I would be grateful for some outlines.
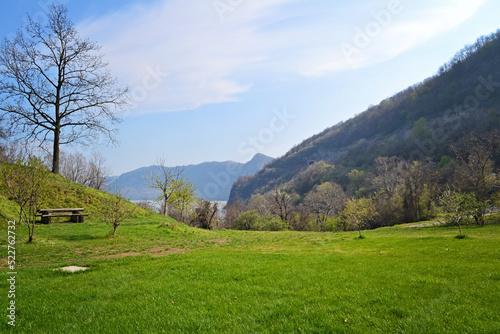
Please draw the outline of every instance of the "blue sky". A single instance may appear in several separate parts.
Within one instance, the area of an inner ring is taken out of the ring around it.
[[[80,33],[101,45],[110,69],[123,85],[129,85],[131,107],[124,113],[124,121],[119,127],[119,147],[96,146],[91,148],[63,147],[64,151],[101,152],[115,175],[154,163],[159,156],[164,157],[169,165],[183,165],[212,161],[232,160],[246,163],[257,151],[277,158],[305,139],[341,121],[346,120],[400,91],[436,73],[437,69],[465,45],[500,28],[500,2],[496,0],[362,0],[358,1],[310,0],[85,0],[63,0]],[[25,22],[26,13],[35,18],[43,18],[49,0],[23,0],[1,4],[0,36],[9,37]]]

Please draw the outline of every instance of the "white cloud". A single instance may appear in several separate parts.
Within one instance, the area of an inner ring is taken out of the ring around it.
[[[385,1],[380,3],[379,7],[373,7],[369,16],[364,22],[353,23],[348,29],[352,32],[348,36],[344,35],[336,40],[337,45],[333,47],[326,47],[321,50],[314,50],[309,57],[305,59],[301,68],[301,74],[308,76],[323,76],[333,72],[364,67],[393,58],[417,46],[430,40],[438,35],[459,25],[469,19],[487,0],[470,1],[466,0],[420,1],[392,1],[399,4],[399,10],[393,14],[388,9],[388,5],[391,1]],[[381,18],[374,14],[384,12]]]
[[[110,66],[113,72],[130,83],[133,99],[141,103],[141,112],[168,111],[191,109],[204,104],[234,101],[237,95],[249,89],[250,83],[242,83],[229,78],[246,65],[259,59],[262,46],[258,40],[253,27],[244,21],[233,23],[228,17],[222,22],[210,1],[188,1],[171,0],[158,2],[150,7],[136,6],[127,8],[110,16],[81,24],[80,31],[103,44],[103,50],[110,62]],[[156,82],[151,76],[151,69],[156,69],[164,75],[156,76]],[[252,8],[254,13],[260,8]]]
[[[379,30],[371,30],[368,44],[359,47],[355,45],[356,32],[360,31],[364,33],[377,22],[372,13],[386,9],[388,4],[398,0],[370,1],[368,6],[334,8],[330,0],[316,3],[312,10],[303,10],[311,7],[309,0],[275,0],[259,1],[241,0],[237,1],[217,0],[162,0],[150,5],[128,7],[108,16],[82,23],[80,29],[84,35],[89,36],[100,43],[114,73],[128,82],[139,105],[135,112],[160,112],[193,109],[205,104],[237,101],[239,94],[246,92],[252,87],[252,78],[263,76],[279,78],[300,75],[310,77],[323,76],[340,71],[366,66],[392,58],[463,22],[473,14],[486,0],[470,1],[466,0],[420,1],[401,1],[401,13],[390,16],[390,22]],[[347,44],[353,45],[358,49],[348,58],[340,47]],[[219,3],[229,3],[233,7],[213,7]],[[354,13],[356,17],[345,17]]]

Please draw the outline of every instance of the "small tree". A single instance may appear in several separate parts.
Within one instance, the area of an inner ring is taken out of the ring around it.
[[[179,168],[171,168],[167,167],[164,159],[160,158],[158,161],[157,169],[146,176],[146,181],[148,186],[154,189],[158,189],[161,193],[154,200],[161,205],[161,212],[164,216],[168,215],[168,206],[174,203],[174,194],[176,194],[179,186],[179,181],[182,177],[182,170]]]
[[[25,224],[28,228],[29,237],[28,242],[32,242],[34,233],[37,211],[47,190],[48,182],[48,170],[44,165],[42,160],[34,156],[30,156],[26,159],[19,159],[13,164],[1,164],[1,171],[2,179],[1,185],[5,193],[17,204],[16,209],[19,215],[19,222]]]
[[[460,192],[447,189],[440,198],[440,202],[444,209],[446,213],[445,220],[447,223],[456,224],[459,228],[459,236],[463,236],[461,226],[463,221],[467,220],[477,209],[480,205],[480,202],[478,202],[474,194],[465,194]]]
[[[175,191],[172,197],[173,206],[180,211],[181,215],[180,217],[181,221],[184,221],[184,215],[185,211],[189,209],[190,205],[194,202],[196,198],[195,193],[197,186],[193,184],[193,183],[183,176],[175,181],[176,185],[175,187]]]
[[[349,227],[357,229],[359,232],[359,237],[362,237],[361,233],[361,229],[365,227],[370,220],[377,214],[375,206],[371,198],[362,198],[360,199],[352,199],[346,202],[344,209],[341,213],[341,215],[347,223]]]
[[[113,227],[113,235],[115,235],[117,229],[121,224],[125,220],[129,218],[135,213],[136,207],[129,202],[129,201],[125,199],[125,195],[115,184],[113,194],[107,197],[103,201],[103,206],[101,210],[101,220]]]
[[[191,217],[191,223],[190,221],[191,226],[192,226],[204,229],[213,230],[217,229],[218,218],[217,220],[218,208],[218,204],[216,203],[212,204],[211,202],[206,200],[202,200],[197,207]]]

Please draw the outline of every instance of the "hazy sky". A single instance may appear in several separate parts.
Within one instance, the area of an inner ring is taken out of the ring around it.
[[[246,163],[257,151],[277,158],[305,139],[341,121],[346,120],[413,84],[435,74],[437,69],[465,45],[472,43],[481,35],[488,34],[500,28],[500,0],[364,0],[353,1],[317,0],[93,0],[63,0],[81,35],[100,44],[113,74],[131,89],[131,108],[124,114],[124,122],[120,125],[119,146],[111,148],[104,145],[90,148],[62,147],[64,151],[102,152],[114,174],[153,164],[159,156],[165,157],[169,165],[184,165],[209,161],[233,160]],[[26,14],[43,19],[49,1],[22,0],[18,1],[3,1],[0,16],[0,36],[9,37],[25,22]]]

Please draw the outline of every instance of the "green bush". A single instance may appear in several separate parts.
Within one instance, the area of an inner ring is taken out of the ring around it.
[[[288,225],[286,221],[281,220],[279,217],[273,216],[274,217],[270,217],[263,219],[263,223],[262,230],[269,231],[281,231],[286,230],[288,229]]]
[[[282,231],[288,229],[288,225],[286,221],[282,221],[280,218],[275,216],[261,217],[257,210],[251,210],[243,213],[235,220],[233,224],[233,228],[238,230],[257,231]]]
[[[263,226],[263,221],[257,210],[250,210],[252,211],[247,211],[243,213],[235,220],[233,224],[233,228],[239,230],[252,230],[254,231],[261,230]]]
[[[339,230],[340,221],[340,217],[329,217],[325,222],[321,229],[322,232],[334,232]]]

